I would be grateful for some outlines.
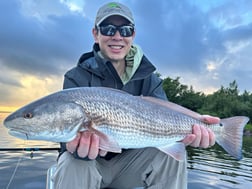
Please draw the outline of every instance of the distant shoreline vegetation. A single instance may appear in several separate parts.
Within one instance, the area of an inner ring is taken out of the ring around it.
[[[225,118],[235,116],[246,116],[250,118],[249,124],[247,124],[244,130],[244,135],[248,136],[252,136],[252,93],[245,90],[242,94],[238,89],[238,85],[236,81],[231,82],[228,87],[221,86],[219,90],[211,94],[205,94],[202,92],[196,92],[193,88],[193,86],[188,86],[180,83],[180,77],[173,79],[169,77],[163,79],[163,87],[169,101],[176,103],[191,110],[199,113],[203,115],[209,115],[216,116],[221,118]],[[159,76],[161,74],[156,74]]]
[[[248,130],[244,130],[244,131],[243,135],[246,136],[252,136],[252,132]]]
[[[247,124],[244,130],[244,135],[247,136],[252,136],[252,124]]]
[[[250,124],[252,124],[252,93],[245,90],[242,94],[238,89],[238,85],[235,80],[229,84],[229,87],[225,87],[221,86],[221,88],[215,92],[207,95],[202,92],[196,92],[192,86],[188,86],[180,83],[179,78],[174,79],[168,78],[163,79],[163,87],[169,101],[176,103],[193,111],[199,113],[203,115],[209,115],[216,116],[221,118],[225,118],[235,116],[246,116],[250,118]]]

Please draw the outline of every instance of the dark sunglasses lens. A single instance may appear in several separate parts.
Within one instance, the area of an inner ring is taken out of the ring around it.
[[[133,32],[134,30],[132,26],[122,26],[119,28],[120,34],[121,36],[125,37],[129,37],[133,35]]]
[[[121,26],[117,27],[113,25],[106,25],[104,26],[100,26],[99,28],[102,35],[109,36],[114,36],[117,30],[118,30],[121,36],[124,37],[129,37],[133,35],[134,29],[132,26]]]
[[[108,25],[106,26],[100,26],[100,31],[102,35],[109,36],[114,36],[116,32],[116,27],[112,25]]]

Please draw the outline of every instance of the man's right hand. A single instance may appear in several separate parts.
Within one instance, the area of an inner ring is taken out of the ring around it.
[[[66,144],[66,146],[67,150],[71,153],[75,153],[73,152],[77,151],[78,156],[82,158],[88,157],[90,159],[95,159],[98,155],[103,156],[104,156],[108,153],[107,152],[99,149],[99,136],[92,132],[88,131],[83,131],[85,132],[79,132],[74,140],[71,141]]]

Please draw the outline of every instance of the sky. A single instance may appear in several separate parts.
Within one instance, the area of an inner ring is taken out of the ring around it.
[[[217,91],[222,86],[227,87],[235,79],[241,92],[247,91],[252,92],[252,0],[230,0],[122,0],[120,2],[127,5],[132,11],[136,22],[136,36],[134,43],[140,45],[148,59],[155,65],[162,78],[170,77],[174,79],[179,76],[181,83],[193,87],[195,91],[203,92],[207,94]],[[76,65],[81,54],[91,50],[94,40],[91,32],[98,7],[110,1],[102,0],[0,0],[0,111],[11,111],[36,99],[62,89],[62,85],[65,72]]]

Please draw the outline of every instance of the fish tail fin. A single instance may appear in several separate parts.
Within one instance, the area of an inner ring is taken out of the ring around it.
[[[227,152],[238,160],[242,159],[242,148],[243,130],[245,125],[246,125],[249,120],[249,118],[244,116],[235,116],[237,117],[232,117],[223,119],[222,118],[220,122],[223,127],[220,133],[216,135],[216,140],[218,144],[224,148]]]

